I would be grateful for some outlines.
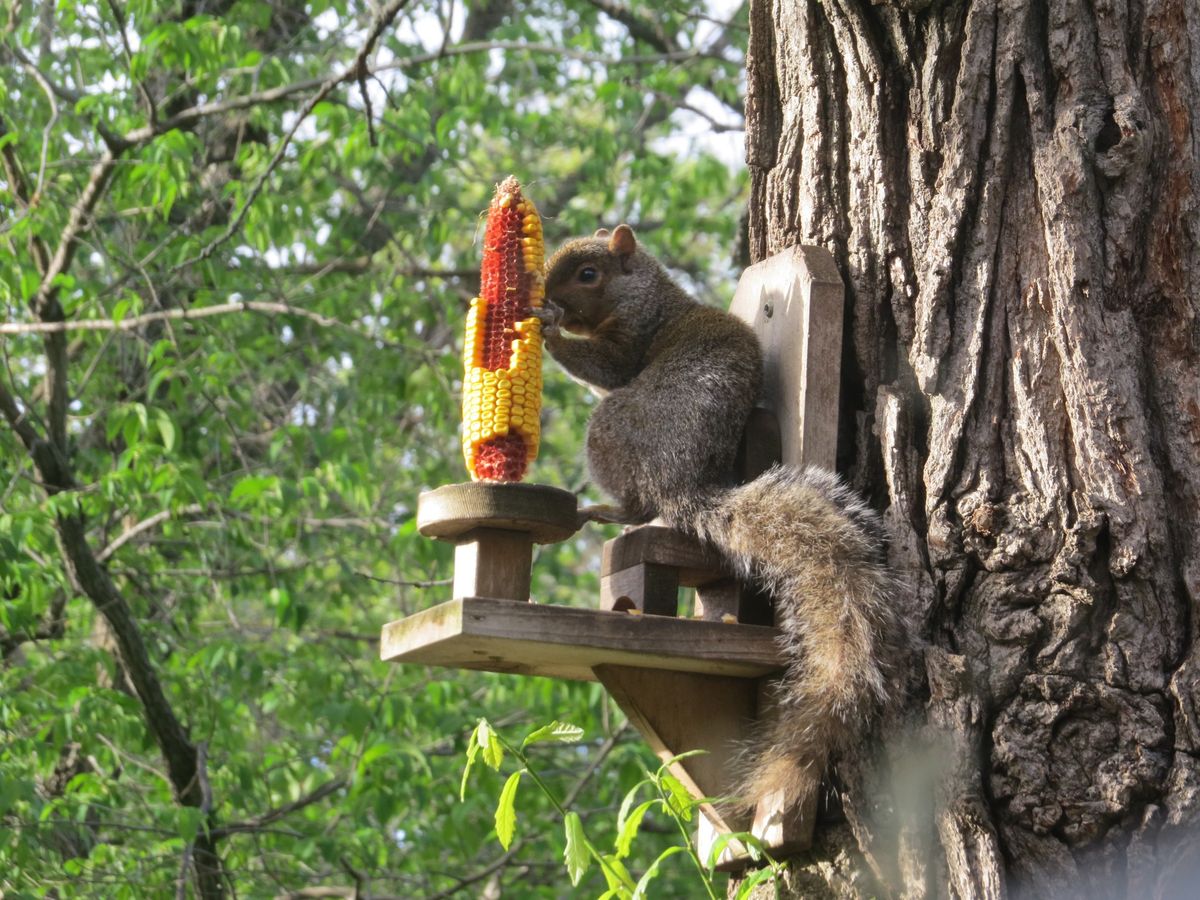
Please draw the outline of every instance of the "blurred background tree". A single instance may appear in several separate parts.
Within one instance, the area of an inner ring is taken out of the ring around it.
[[[561,828],[549,806],[523,797],[521,839],[505,854],[490,836],[496,788],[456,798],[465,740],[479,714],[517,730],[557,717],[585,727],[585,744],[537,752],[563,793],[575,792],[593,839],[611,838],[614,805],[649,757],[596,686],[383,665],[375,657],[380,624],[448,597],[449,551],[416,535],[411,515],[420,489],[465,478],[457,440],[460,325],[477,277],[481,216],[496,180],[514,172],[543,210],[548,243],[624,220],[704,299],[728,301],[747,181],[740,161],[746,9],[738,3],[627,5],[609,0],[360,3],[112,0],[8,3],[0,17],[0,500],[0,890],[7,897],[287,896],[562,897]],[[536,480],[586,491],[580,446],[589,399],[551,366]],[[601,532],[593,531],[537,557],[534,595],[543,602],[593,603]],[[601,892],[595,872],[580,893]]]

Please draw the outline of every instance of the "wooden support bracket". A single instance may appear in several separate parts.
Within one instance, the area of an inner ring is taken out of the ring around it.
[[[770,716],[765,685],[784,663],[767,603],[737,583],[711,549],[668,529],[651,525],[628,532],[604,546],[600,610],[538,605],[528,601],[532,544],[566,539],[576,530],[575,496],[550,487],[519,484],[449,485],[421,496],[417,523],[423,534],[457,544],[453,600],[383,627],[380,656],[385,660],[602,682],[663,760],[700,748],[708,753],[676,762],[671,769],[698,797],[728,797],[734,789],[733,760],[740,746],[753,736],[751,724],[759,714]],[[763,344],[765,368],[761,408],[750,421],[738,464],[742,476],[750,479],[776,461],[835,467],[842,331],[842,284],[831,255],[817,247],[793,247],[745,271],[730,310],[753,326]],[[797,852],[810,843],[816,798],[776,797],[742,820],[721,806],[703,805],[700,853],[704,857],[718,832],[752,830],[777,856]],[[698,589],[693,618],[676,618],[680,586]],[[732,844],[720,860],[722,869],[745,866],[747,858]]]

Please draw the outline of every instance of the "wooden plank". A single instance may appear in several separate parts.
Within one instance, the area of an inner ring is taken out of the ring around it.
[[[632,530],[606,542],[603,548],[601,573],[607,575],[642,564],[668,566],[678,570],[679,585],[693,587],[726,577],[720,556],[713,550],[692,537],[663,526],[647,525]]]
[[[837,421],[843,329],[843,285],[834,260],[827,250],[813,246],[794,246],[745,270],[729,310],[750,324],[759,336],[764,351],[764,387],[762,404],[776,414],[779,425],[782,461],[792,465],[814,464],[835,469],[837,444]]]
[[[779,632],[774,628],[612,612],[480,598],[450,601],[384,626],[381,641],[382,660],[582,680],[597,680],[593,670],[601,665],[617,665],[748,678],[756,678],[781,669],[784,661],[776,640]]]

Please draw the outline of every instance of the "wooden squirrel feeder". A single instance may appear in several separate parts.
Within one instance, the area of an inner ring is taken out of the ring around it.
[[[422,534],[456,544],[453,600],[383,627],[380,657],[391,661],[601,682],[663,760],[694,749],[708,752],[673,763],[672,772],[698,797],[727,797],[734,791],[734,755],[753,736],[753,720],[769,713],[770,681],[784,666],[768,603],[735,582],[710,549],[679,533],[653,524],[630,530],[604,545],[599,610],[530,603],[532,544],[563,541],[576,531],[576,500],[568,491],[532,484],[472,483],[445,486],[421,496],[417,524]],[[776,461],[835,468],[844,289],[831,255],[820,247],[796,246],[749,268],[741,279],[730,310],[753,327],[762,343],[765,365],[763,397],[747,428],[739,464],[743,478],[750,479]],[[777,797],[761,803],[751,821],[710,805],[701,807],[701,853],[723,831],[753,831],[777,857],[805,849],[811,840],[816,798]],[[680,586],[696,588],[694,618],[677,617]],[[722,869],[746,865],[745,853],[731,845],[721,859]]]

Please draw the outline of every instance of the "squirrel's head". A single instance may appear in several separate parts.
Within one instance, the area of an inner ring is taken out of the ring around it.
[[[585,334],[594,332],[610,317],[621,297],[628,293],[624,283],[644,280],[647,274],[646,261],[654,262],[647,255],[639,250],[633,230],[627,224],[622,224],[610,233],[607,229],[599,229],[594,236],[570,241],[554,254],[547,266],[546,299],[564,310],[562,326],[570,331]]]

